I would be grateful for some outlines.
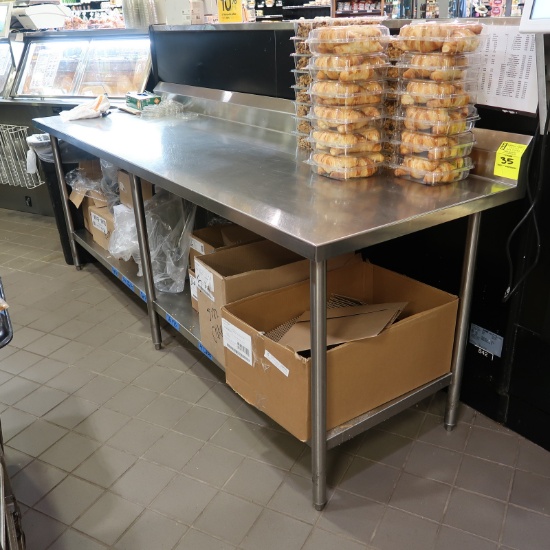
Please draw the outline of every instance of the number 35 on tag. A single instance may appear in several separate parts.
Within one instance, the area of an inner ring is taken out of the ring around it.
[[[516,180],[519,178],[519,174],[521,159],[528,145],[526,145],[510,142],[502,142],[496,153],[494,171],[494,175],[510,179]]]

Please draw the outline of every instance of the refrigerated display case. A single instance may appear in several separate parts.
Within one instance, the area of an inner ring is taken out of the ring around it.
[[[12,52],[9,41],[7,38],[0,40],[0,97],[5,97],[9,90],[14,74],[14,62]]]
[[[128,91],[143,91],[148,79],[151,65],[149,39],[147,34],[116,31],[74,31],[66,33],[37,33],[24,35],[25,47],[12,92],[12,97],[17,99],[32,98],[48,99],[92,97],[105,93],[112,99],[123,98]]]

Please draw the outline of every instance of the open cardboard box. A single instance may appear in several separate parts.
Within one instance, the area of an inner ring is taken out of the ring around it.
[[[400,318],[377,336],[338,345],[327,352],[327,429],[331,429],[441,376],[450,371],[458,302],[457,297],[383,268],[362,261],[327,272],[327,295],[339,294],[367,303],[408,302]],[[310,310],[310,293],[309,280],[291,286],[245,298],[222,308],[226,377],[227,383],[248,402],[261,410],[303,442],[311,438],[311,410],[310,387],[311,359],[300,355],[267,337],[266,333]]]

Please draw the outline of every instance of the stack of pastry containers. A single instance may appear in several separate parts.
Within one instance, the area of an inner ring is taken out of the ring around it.
[[[311,30],[307,42],[312,53],[308,66],[312,80],[309,90],[313,106],[308,116],[312,126],[310,140],[313,150],[308,161],[315,173],[342,180],[373,176],[383,165],[382,144],[384,140],[383,126],[387,71],[389,64],[385,51],[389,40],[389,30],[381,25],[352,25],[319,28]]]
[[[473,165],[469,155],[474,143],[473,128],[478,117],[475,107],[480,59],[477,53],[485,38],[483,24],[457,22],[423,22],[403,26],[395,44],[403,53],[398,61],[399,79],[397,91],[398,105],[392,122],[394,133],[391,142],[393,153],[388,164],[395,175],[428,185],[434,185],[466,179]]]

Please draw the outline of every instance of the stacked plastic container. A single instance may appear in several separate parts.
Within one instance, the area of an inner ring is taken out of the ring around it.
[[[397,93],[398,103],[396,114],[392,119],[394,133],[390,143],[394,153],[390,158],[388,164],[394,175],[428,185],[434,185],[462,180],[467,177],[473,165],[469,155],[475,142],[472,130],[478,117],[475,107],[480,61],[480,55],[475,53],[484,41],[484,28],[482,24],[457,22],[421,22],[403,26],[395,44],[403,53],[398,62],[399,78]]]
[[[300,19],[294,22],[295,36],[291,39],[294,41],[295,51],[293,55],[295,66],[293,72],[295,76],[295,89],[296,129],[298,147],[302,149],[311,150],[311,143],[309,138],[312,127],[308,115],[312,106],[309,89],[312,79],[309,68],[311,53],[307,39],[311,30],[334,26],[367,25],[379,24],[385,17],[337,18],[323,17],[317,17],[311,20]]]
[[[385,138],[383,129],[387,71],[389,66],[388,56],[384,53],[389,41],[389,29],[380,25],[354,25],[317,28],[310,32],[307,42],[312,53],[308,66],[312,81],[308,91],[311,97],[312,105],[308,118],[312,126],[310,141],[313,150],[308,161],[316,173],[340,180],[373,176],[383,165],[382,145]]]

